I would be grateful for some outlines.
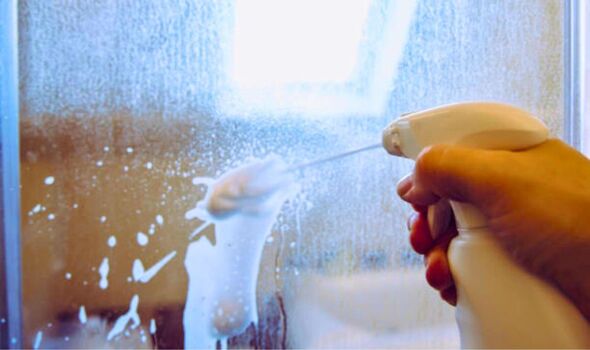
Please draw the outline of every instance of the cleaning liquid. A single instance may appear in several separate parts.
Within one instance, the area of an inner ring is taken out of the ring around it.
[[[198,178],[192,183],[208,186],[205,198],[185,214],[186,220],[198,219],[203,222],[191,236],[196,237],[208,227],[214,225],[214,242],[202,237],[189,245],[184,263],[189,277],[189,284],[183,320],[186,348],[215,348],[218,340],[226,348],[228,338],[242,333],[251,325],[257,325],[256,286],[261,257],[265,241],[268,236],[284,202],[296,193],[297,187],[285,163],[278,158],[273,156],[260,160],[255,160],[225,173],[218,179]]]

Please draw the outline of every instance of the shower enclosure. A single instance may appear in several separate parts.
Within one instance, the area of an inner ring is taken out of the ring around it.
[[[202,302],[194,292],[228,280],[213,259],[187,260],[188,248],[205,247],[215,255],[219,232],[212,225],[195,236],[190,235],[202,222],[184,217],[206,193],[201,178],[215,178],[249,159],[276,155],[291,165],[378,142],[382,127],[400,114],[455,101],[488,100],[510,103],[531,111],[549,126],[553,135],[582,148],[583,118],[582,1],[520,0],[384,1],[153,0],[91,1],[0,0],[0,103],[2,199],[0,345],[4,347],[63,348],[183,348],[198,331],[186,323],[188,301],[198,309]],[[452,312],[424,282],[422,262],[408,245],[405,221],[411,209],[395,196],[395,182],[411,170],[412,163],[375,150],[306,170],[297,177],[299,192],[285,204],[262,244],[262,262],[249,277],[256,286],[257,321],[237,335],[214,342],[214,346],[263,348],[306,347],[456,347],[458,343]]]

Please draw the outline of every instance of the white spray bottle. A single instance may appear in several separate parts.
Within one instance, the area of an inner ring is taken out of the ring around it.
[[[459,233],[449,247],[448,256],[458,295],[456,314],[462,348],[590,348],[590,325],[575,306],[553,286],[526,271],[512,260],[500,247],[487,227],[485,217],[474,207],[465,203],[451,202]],[[491,103],[459,103],[405,115],[391,123],[383,132],[383,145],[390,154],[415,159],[423,148],[435,144],[456,144],[486,149],[516,150],[534,146],[547,140],[548,131],[544,124],[525,111],[506,105]]]

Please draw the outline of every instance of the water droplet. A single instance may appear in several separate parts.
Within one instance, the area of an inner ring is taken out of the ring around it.
[[[38,331],[36,335],[35,340],[33,345],[33,349],[38,349],[41,343],[43,335],[43,333],[42,331]]]
[[[149,240],[148,236],[146,235],[142,232],[138,232],[137,235],[137,242],[140,246],[144,246],[148,244]]]
[[[79,310],[79,319],[82,324],[85,324],[87,321],[87,316],[86,311],[84,306],[82,305]]]
[[[46,177],[44,181],[45,185],[49,185],[47,186],[54,184],[55,180],[56,179],[52,176],[47,176],[49,177]]]
[[[152,334],[152,335],[156,333],[156,323],[154,319],[152,318],[150,321],[150,334]]]
[[[102,262],[99,268],[99,273],[101,277],[101,278],[99,282],[99,287],[104,290],[108,288],[108,277],[109,269],[108,258],[105,257]]]

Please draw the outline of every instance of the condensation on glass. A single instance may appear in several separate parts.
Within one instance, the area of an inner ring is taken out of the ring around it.
[[[553,1],[417,1],[414,7],[399,1],[361,1],[340,12],[335,1],[271,3],[267,1],[106,1],[19,1],[23,273],[25,345],[35,347],[91,347],[178,348],[184,346],[183,316],[189,282],[184,262],[189,245],[215,243],[216,237],[211,227],[192,240],[188,237],[200,223],[183,216],[204,194],[204,187],[192,183],[197,176],[215,177],[250,158],[276,154],[293,164],[377,142],[383,125],[400,114],[445,103],[468,100],[492,100],[516,104],[543,118],[556,136],[562,132],[562,2]],[[411,163],[376,150],[307,170],[299,179],[302,191],[284,207],[265,244],[257,282],[258,324],[228,340],[228,347],[457,347],[453,314],[424,283],[422,263],[408,246],[405,221],[411,210],[395,196],[395,182],[411,170]],[[158,273],[142,280],[141,273],[158,266]],[[213,273],[199,281],[204,288],[214,282]]]

